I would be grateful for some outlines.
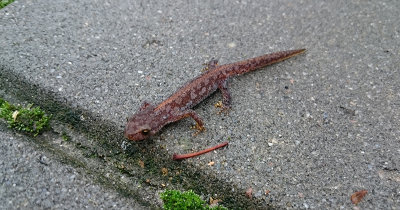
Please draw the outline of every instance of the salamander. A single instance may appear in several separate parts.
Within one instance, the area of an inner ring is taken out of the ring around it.
[[[246,60],[224,65],[218,65],[218,61],[213,59],[208,64],[208,70],[204,72],[194,79],[187,83],[168,98],[156,106],[144,101],[137,112],[133,116],[129,118],[124,131],[124,136],[130,140],[137,141],[146,139],[156,134],[166,125],[184,118],[191,117],[196,123],[196,128],[200,131],[204,131],[204,124],[202,120],[192,108],[218,89],[222,92],[222,109],[226,110],[231,107],[231,96],[228,89],[228,78],[235,75],[239,75],[248,72],[282,61],[307,51],[304,49],[297,49],[272,53],[253,58]]]

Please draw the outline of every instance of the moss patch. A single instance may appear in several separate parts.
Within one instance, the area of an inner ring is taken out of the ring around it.
[[[0,9],[4,8],[4,7],[13,2],[15,1],[13,0],[0,0]]]
[[[161,199],[163,200],[164,204],[164,209],[168,210],[181,209],[207,210],[210,209],[221,210],[225,210],[226,208],[219,206],[211,207],[207,206],[205,201],[201,199],[199,195],[195,194],[194,192],[190,190],[185,192],[181,192],[177,190],[167,190],[161,194]]]
[[[4,118],[7,122],[9,127],[13,128],[19,131],[25,132],[36,136],[45,130],[49,128],[50,116],[46,115],[44,111],[39,108],[41,107],[36,107],[32,108],[32,104],[28,105],[27,107],[23,107],[18,105],[14,105],[0,98],[0,118]]]

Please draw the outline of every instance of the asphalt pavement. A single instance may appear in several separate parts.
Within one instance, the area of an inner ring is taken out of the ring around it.
[[[157,195],[165,189],[192,189],[206,199],[221,199],[221,203],[229,207],[303,209],[313,208],[344,209],[400,209],[400,82],[400,21],[397,14],[400,9],[400,1],[261,1],[109,1],[105,0],[82,2],[36,0],[32,1],[17,1],[0,10],[0,96],[21,103],[35,103],[54,115],[53,130],[41,137],[32,138],[4,129],[1,134],[2,164],[1,202],[7,202],[7,207],[102,208],[127,208],[156,207],[162,205]],[[260,70],[230,79],[229,88],[232,95],[232,108],[227,115],[219,115],[213,105],[222,98],[218,92],[194,108],[205,122],[206,131],[195,137],[191,128],[194,123],[190,118],[166,126],[161,133],[144,142],[130,142],[122,136],[126,118],[136,112],[144,100],[157,104],[200,73],[204,63],[216,57],[221,65],[273,52],[306,47],[305,54]],[[229,147],[178,163],[171,160],[172,154],[196,151],[224,142],[229,141]],[[367,194],[356,207],[350,200],[350,195],[361,190],[367,190]],[[37,161],[42,155],[54,158],[49,167]],[[72,137],[70,141],[61,143],[58,137],[65,132]],[[70,193],[81,193],[69,207]]]

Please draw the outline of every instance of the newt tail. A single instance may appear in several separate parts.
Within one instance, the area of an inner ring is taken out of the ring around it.
[[[276,63],[280,62],[289,58],[293,57],[306,51],[306,49],[298,49],[300,50],[295,50],[276,52],[277,53],[268,54],[253,58],[243,61],[235,62],[237,63],[228,64],[225,66],[231,66],[232,70],[228,72],[228,76],[238,75],[241,74],[256,70],[263,67]]]
[[[231,105],[231,97],[228,88],[228,78],[232,76],[252,71],[287,59],[307,51],[304,49],[284,51],[269,54],[230,64],[219,65],[217,60],[210,61],[208,65],[208,70],[184,85],[168,98],[156,106],[144,101],[138,112],[129,119],[124,132],[125,137],[131,140],[136,141],[145,139],[159,132],[165,125],[185,118],[190,117],[196,121],[196,128],[200,130],[204,130],[204,124],[200,117],[190,108],[192,108],[218,89],[222,91],[222,109],[228,109]]]

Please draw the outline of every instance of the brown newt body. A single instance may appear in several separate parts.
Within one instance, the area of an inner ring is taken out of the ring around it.
[[[136,141],[145,139],[159,132],[161,128],[170,123],[188,117],[193,118],[197,123],[196,128],[200,130],[204,130],[204,124],[200,117],[190,108],[192,108],[218,89],[221,90],[223,99],[222,102],[224,109],[230,108],[231,101],[231,97],[227,87],[227,79],[232,76],[242,74],[251,71],[282,61],[302,53],[306,50],[304,49],[284,51],[269,54],[230,64],[221,65],[217,65],[217,60],[210,61],[208,65],[208,70],[197,77],[182,87],[176,92],[158,105],[154,106],[147,102],[142,104],[138,112],[129,119],[124,132],[125,137],[131,140]]]

